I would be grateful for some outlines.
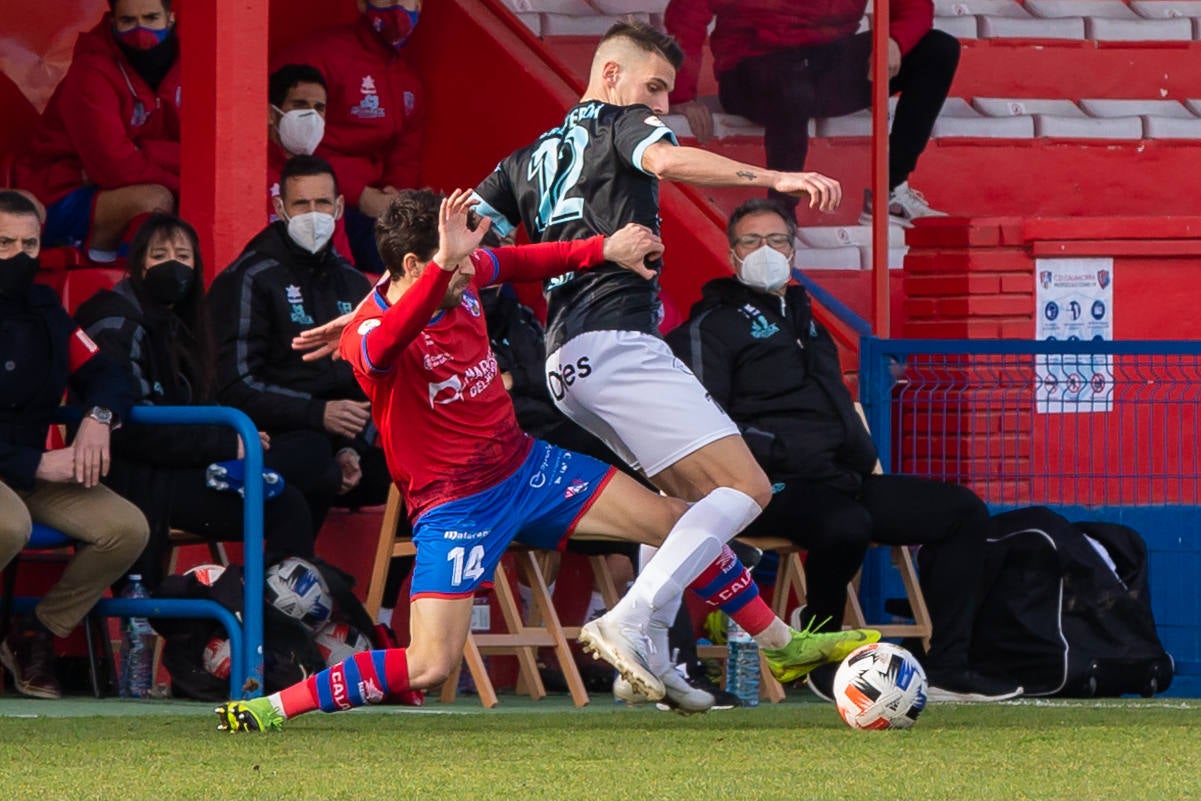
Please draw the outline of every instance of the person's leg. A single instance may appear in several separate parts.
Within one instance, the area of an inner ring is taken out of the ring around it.
[[[0,570],[4,569],[25,546],[31,536],[32,522],[29,512],[23,499],[5,483],[0,482]],[[0,639],[6,632],[0,631]]]
[[[171,191],[162,185],[154,184],[138,184],[109,190],[101,190],[96,193],[92,210],[91,226],[87,242],[90,253],[110,254],[113,258],[132,220],[139,216],[158,213],[169,214],[175,210],[175,198]],[[102,254],[100,260],[106,258]]]
[[[871,537],[872,519],[867,510],[847,495],[825,486],[797,480],[786,480],[777,485],[781,487],[762,514],[744,533],[748,536],[766,536],[785,537],[806,548],[805,572],[807,589],[805,618],[814,620],[816,630],[838,631],[841,627],[845,608],[847,584],[860,568]]]
[[[815,100],[809,49],[792,49],[746,59],[730,70],[718,76],[720,102],[727,112],[744,116],[764,127],[764,142],[767,168],[793,172],[804,170],[809,140],[808,129],[810,119],[814,116]],[[790,213],[795,212],[800,199],[772,191],[768,194]]]
[[[59,580],[45,595],[35,609],[36,618],[54,635],[64,638],[79,623],[109,587],[127,571],[145,548],[149,534],[146,519],[138,508],[103,485],[87,488],[80,485],[39,482],[34,490],[25,500],[32,520],[52,527],[82,543]]]
[[[907,181],[930,138],[933,126],[948,95],[958,65],[960,45],[957,39],[941,30],[931,30],[902,58],[900,71],[890,82],[890,94],[900,93],[889,139],[889,186],[890,190]]]
[[[289,486],[295,487],[303,494],[309,507],[312,530],[316,536],[341,487],[342,473],[335,459],[329,436],[319,431],[298,430],[271,434],[271,448],[264,453],[264,466],[281,474]]]

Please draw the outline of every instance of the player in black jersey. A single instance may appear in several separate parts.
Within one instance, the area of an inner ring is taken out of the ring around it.
[[[556,403],[571,418],[597,436],[670,495],[693,503],[620,603],[580,634],[586,648],[614,663],[632,686],[660,694],[659,678],[670,668],[665,636],[684,588],[727,551],[724,545],[756,517],[771,498],[771,486],[736,427],[659,337],[658,279],[649,282],[611,264],[560,278],[548,284],[547,381]],[[618,23],[602,38],[592,61],[588,88],[560,125],[503,160],[477,188],[478,209],[502,236],[523,223],[532,242],[574,239],[612,232],[633,221],[659,233],[659,179],[703,185],[761,187],[810,198],[810,207],[832,212],[842,199],[839,182],[817,173],[780,173],[745,164],[696,148],[680,147],[673,132],[656,116],[665,112],[683,54],[673,39],[641,23]],[[788,667],[839,650],[846,635],[865,641],[861,632],[824,634],[796,632],[774,616],[755,636],[778,676],[797,677]]]

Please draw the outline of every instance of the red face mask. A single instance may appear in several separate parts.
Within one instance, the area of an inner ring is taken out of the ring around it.
[[[149,50],[166,40],[170,33],[171,28],[154,29],[138,26],[125,31],[114,31],[114,35],[118,41],[132,49],[141,50]]]
[[[411,35],[418,22],[420,15],[420,11],[411,11],[399,6],[386,9],[376,8],[369,6],[364,12],[372,28],[385,43],[397,50],[403,47]]]

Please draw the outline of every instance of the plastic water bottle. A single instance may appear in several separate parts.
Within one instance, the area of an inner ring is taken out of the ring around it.
[[[757,706],[759,702],[760,666],[758,646],[747,632],[738,625],[734,620],[730,618],[727,629],[727,647],[728,651],[726,689],[738,698],[742,706]]]
[[[146,617],[121,618],[122,639],[119,690],[120,697],[133,698],[144,698],[149,696],[153,683],[153,670],[154,632]],[[144,600],[150,597],[141,581],[141,574],[132,574],[120,597]]]

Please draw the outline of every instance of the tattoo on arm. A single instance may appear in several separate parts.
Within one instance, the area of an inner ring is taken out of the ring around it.
[[[756,175],[754,172],[747,170],[738,170],[736,175],[748,181],[753,181],[756,179]]]

